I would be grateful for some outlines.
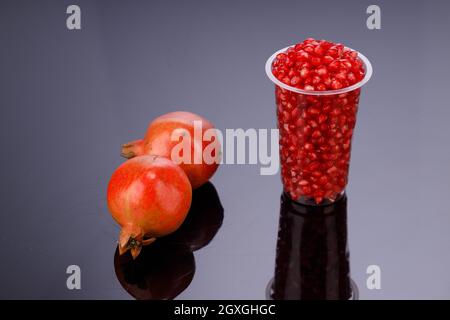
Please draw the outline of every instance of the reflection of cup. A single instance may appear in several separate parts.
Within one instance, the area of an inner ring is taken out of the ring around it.
[[[319,91],[308,91],[289,86],[277,79],[272,72],[272,62],[279,53],[284,52],[289,48],[284,48],[271,56],[266,63],[266,72],[268,76],[275,84],[275,97],[277,108],[278,127],[280,134],[280,155],[282,180],[285,192],[294,200],[306,204],[326,204],[334,201],[342,195],[347,184],[352,135],[355,125],[361,87],[369,80],[372,74],[372,68],[368,59],[358,52],[358,56],[362,61],[365,71],[365,76],[361,81],[351,86],[339,90]]]
[[[304,206],[293,201],[284,193],[281,198],[281,203],[279,229],[277,245],[276,266],[275,275],[271,290],[272,299],[293,299],[310,300],[314,299],[345,300],[349,299],[352,294],[350,278],[349,256],[347,242],[347,199],[345,194],[332,204],[324,206]]]
[[[160,299],[173,299],[186,289],[189,285],[195,272],[195,261],[193,252],[206,246],[214,237],[222,225],[224,211],[217,192],[213,184],[209,182],[193,191],[193,198],[190,211],[182,226],[174,233],[158,239],[153,243],[143,248],[139,256],[134,260],[128,252],[120,256],[116,250],[114,258],[114,265],[117,278],[124,289],[137,299],[141,300]]]

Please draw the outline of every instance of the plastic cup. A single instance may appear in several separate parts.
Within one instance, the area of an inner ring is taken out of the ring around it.
[[[365,56],[358,52],[358,56],[363,63],[365,75],[361,81],[351,86],[337,90],[319,91],[308,91],[289,86],[278,80],[272,73],[272,63],[278,54],[286,51],[289,46],[276,52],[267,60],[265,68],[268,77],[275,85],[275,100],[277,108],[278,127],[280,134],[279,146],[282,182],[284,190],[292,200],[309,205],[322,205],[332,203],[344,193],[347,184],[353,132],[355,126],[361,88],[370,78],[372,74],[372,67],[369,61]]]

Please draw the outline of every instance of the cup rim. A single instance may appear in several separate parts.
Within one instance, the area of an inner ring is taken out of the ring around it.
[[[300,93],[306,95],[335,95],[345,93],[352,91],[361,87],[369,81],[372,75],[373,71],[372,66],[368,58],[358,51],[350,48],[344,47],[358,53],[358,57],[362,60],[365,71],[365,75],[362,80],[350,86],[341,89],[335,90],[326,90],[322,91],[312,90],[305,90],[293,87],[282,82],[275,77],[272,72],[272,63],[275,58],[278,54],[283,53],[288,49],[296,45],[290,45],[273,53],[266,62],[265,66],[265,70],[267,75],[271,81],[277,85],[282,88],[293,92]]]

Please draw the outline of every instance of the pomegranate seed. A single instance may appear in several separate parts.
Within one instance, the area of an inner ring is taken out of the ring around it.
[[[328,71],[326,67],[324,66],[322,66],[316,70],[317,74],[322,77],[327,75],[328,73]]]
[[[276,56],[276,60],[280,61],[284,61],[287,57],[288,56],[284,53],[281,53]]]
[[[311,69],[311,64],[307,61],[303,62],[302,63],[300,66],[302,68]]]
[[[307,143],[305,144],[304,145],[304,149],[308,151],[314,150],[312,149],[314,148],[313,145],[311,143]]]
[[[332,110],[332,115],[335,116],[339,116],[342,112],[343,111],[339,108],[337,107]]]
[[[350,147],[350,142],[347,142],[342,145],[342,146],[344,150],[348,150]]]
[[[298,53],[298,57],[301,59],[305,60],[309,60],[310,55],[305,51],[304,50],[300,50]]]
[[[311,173],[312,176],[318,178],[322,177],[322,172],[318,171],[315,171]]]
[[[305,127],[304,125],[303,131],[304,135],[308,135],[311,134],[312,130],[311,126],[307,125]]]
[[[306,185],[307,186],[303,186],[302,189],[303,193],[307,195],[309,195],[311,192],[311,187]]]
[[[335,71],[339,70],[340,64],[338,61],[335,60],[328,65],[328,69],[332,71]]]
[[[349,58],[353,60],[356,60],[358,56],[358,53],[355,51],[349,51],[345,52],[347,53]]]
[[[316,85],[320,83],[322,80],[320,77],[321,76],[315,75],[312,77],[312,84]]]
[[[355,74],[351,72],[350,71],[347,75],[347,78],[349,82],[353,84],[357,82],[357,80]]]
[[[315,171],[319,169],[320,165],[318,162],[313,162],[309,164],[308,169],[308,170],[313,171]]]
[[[295,76],[290,80],[290,84],[294,86],[295,86],[300,83],[300,79],[301,81],[300,77],[296,76]]]
[[[318,57],[312,57],[311,60],[311,64],[315,66],[317,66],[321,65],[322,62],[320,58]]]
[[[310,107],[308,110],[308,114],[309,114],[313,116],[320,114],[320,110],[318,108],[314,107]]]
[[[310,71],[306,68],[302,68],[300,71],[300,76],[305,79],[306,78],[308,78],[310,73]]]
[[[304,119],[300,117],[301,118],[298,118],[295,124],[297,127],[301,127],[305,124],[305,120]]]
[[[321,114],[320,116],[319,114],[318,120],[319,124],[323,124],[327,119],[327,116],[325,114]]]
[[[342,88],[343,87],[341,83],[342,82],[340,82],[337,80],[332,80],[331,87],[333,90],[337,90]]]
[[[338,56],[338,52],[336,48],[334,47],[336,46],[332,46],[328,51],[327,54],[333,58],[336,58]]]
[[[330,175],[332,175],[338,171],[338,169],[334,166],[330,168],[327,170],[327,173]]]
[[[319,56],[323,56],[326,52],[326,49],[324,44],[322,43],[320,44],[314,48],[314,53]]]
[[[334,61],[334,58],[331,56],[327,55],[325,56],[324,56],[322,60],[324,64],[328,65],[329,64]]]
[[[347,78],[347,73],[344,71],[343,71],[339,72],[339,73],[335,75],[335,79],[341,82],[345,81]]]
[[[324,192],[322,191],[316,191],[314,194],[314,198],[317,204],[321,203],[323,200]]]
[[[300,186],[305,186],[309,184],[309,182],[308,181],[303,179],[303,181],[302,179],[299,183]]]
[[[317,139],[321,137],[322,135],[320,131],[319,130],[315,130],[312,134],[312,138]]]
[[[312,128],[316,128],[318,125],[316,121],[312,120],[311,121],[310,119],[309,124],[311,127]]]
[[[328,182],[328,178],[326,176],[322,176],[318,179],[320,180],[318,181],[320,185],[326,185]]]
[[[303,50],[308,53],[310,54],[314,52],[314,46],[313,46],[310,44],[307,45],[303,47],[305,48]]]
[[[294,135],[292,135],[291,138],[291,142],[293,146],[296,146],[297,144],[299,139],[298,136]]]

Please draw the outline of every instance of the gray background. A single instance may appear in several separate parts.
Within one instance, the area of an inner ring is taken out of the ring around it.
[[[123,161],[119,156],[119,144],[142,136],[149,121],[159,114],[179,109],[191,110],[210,119],[220,128],[272,128],[276,125],[273,87],[264,74],[264,61],[276,50],[310,36],[341,42],[364,53],[374,65],[374,76],[364,88],[354,139],[348,196],[349,235],[352,277],[358,285],[361,299],[400,298],[450,298],[449,252],[450,138],[448,91],[450,66],[449,51],[450,1],[377,1],[382,10],[382,30],[372,31],[366,28],[366,7],[376,1],[2,1],[0,5],[0,139],[2,154],[0,170],[1,211],[0,218],[0,298],[130,298],[114,275],[113,258],[118,230],[107,211],[105,197],[107,183],[112,171]],[[273,275],[281,186],[278,176],[259,176],[259,166],[223,165],[213,179],[225,210],[224,224],[211,244],[195,253],[196,269],[194,281],[178,298],[264,298],[265,285]],[[82,31],[66,30],[66,7],[74,2],[82,8]],[[65,268],[71,264],[80,265],[82,272],[82,291],[67,291]],[[366,266],[376,264],[382,268],[382,290],[366,290]]]

